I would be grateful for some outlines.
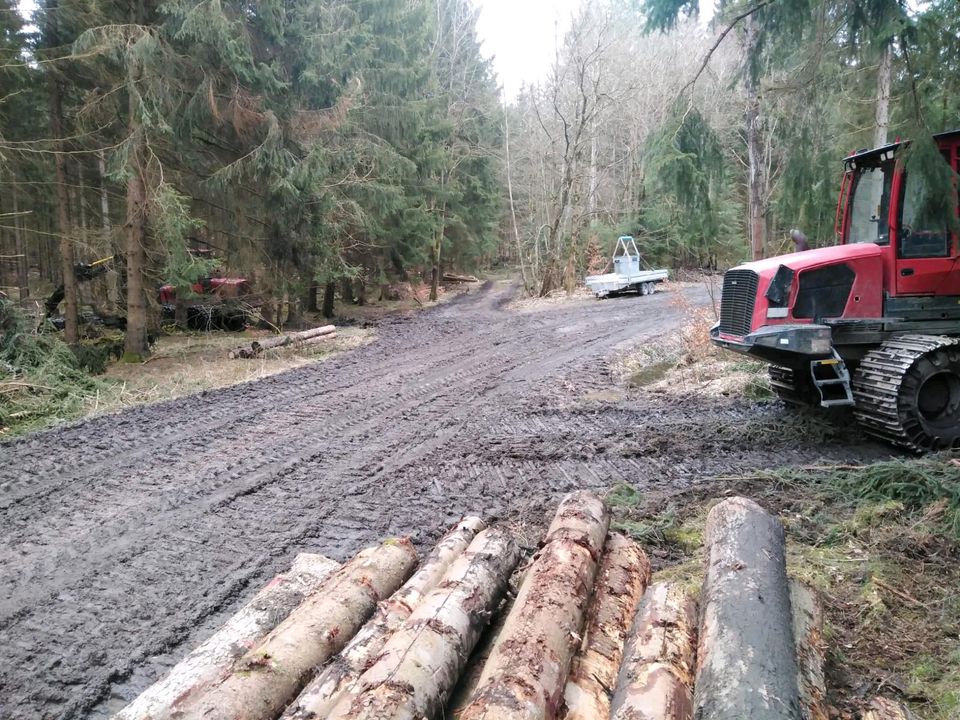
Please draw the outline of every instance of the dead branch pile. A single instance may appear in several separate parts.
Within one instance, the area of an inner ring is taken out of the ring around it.
[[[783,529],[779,521],[750,500],[731,497],[710,510],[705,538],[707,559],[699,613],[693,595],[676,583],[650,582],[650,566],[642,547],[619,534],[608,534],[609,513],[600,497],[577,491],[563,498],[539,551],[525,563],[511,534],[501,528],[486,528],[479,518],[465,518],[448,532],[416,570],[417,553],[407,540],[391,540],[363,551],[341,567],[320,556],[300,556],[289,573],[277,577],[217,633],[115,717],[119,720],[234,720],[401,720],[444,717],[454,692],[460,720],[672,720],[754,718],[824,720],[827,715],[823,668],[822,610],[815,592],[786,578]],[[907,717],[894,702],[874,699],[864,718]],[[522,578],[512,603],[508,597],[511,575]],[[475,651],[484,631],[488,650]]]
[[[299,347],[321,343],[336,338],[336,325],[327,325],[299,332],[254,340],[248,344],[230,350],[228,354],[229,359],[236,359],[240,358],[247,359],[256,357],[264,350],[291,346]]]

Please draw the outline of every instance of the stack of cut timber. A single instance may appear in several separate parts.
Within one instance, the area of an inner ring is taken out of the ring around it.
[[[245,359],[257,357],[263,350],[291,346],[299,347],[321,343],[336,338],[336,325],[326,325],[304,331],[254,340],[248,345],[244,345],[229,351],[228,355],[230,359],[244,358]]]
[[[815,592],[786,578],[783,529],[778,521],[750,500],[731,497],[709,512],[705,538],[707,559],[699,615],[691,591],[673,582],[650,583],[650,566],[642,547],[617,533],[608,533],[609,513],[600,497],[577,491],[562,500],[538,552],[523,564],[511,534],[469,516],[449,530],[415,572],[416,552],[407,540],[391,540],[363,551],[337,570],[325,558],[300,559],[173,671],[116,716],[120,720],[410,720],[450,717],[448,704],[456,688],[459,720],[731,720],[735,718],[826,720],[821,609]],[[866,717],[901,718],[893,704],[877,699]],[[502,607],[506,616],[494,624],[488,653],[475,653],[480,637]],[[518,566],[524,571],[513,602],[506,597],[510,579]]]

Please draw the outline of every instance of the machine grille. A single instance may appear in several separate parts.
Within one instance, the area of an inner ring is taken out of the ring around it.
[[[720,332],[738,336],[744,336],[750,333],[759,277],[753,270],[734,269],[725,272],[721,299],[720,320]]]

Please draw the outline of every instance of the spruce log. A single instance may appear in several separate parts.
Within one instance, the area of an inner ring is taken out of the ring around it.
[[[826,684],[824,671],[825,659],[825,645],[823,641],[823,609],[818,594],[809,586],[795,579],[791,579],[789,588],[798,671],[798,686],[804,720],[828,720],[829,716],[825,701],[826,693]]]
[[[796,657],[787,577],[785,567],[785,545],[782,524],[751,500],[735,496],[722,502],[709,511],[706,526],[706,573],[703,589],[694,711],[698,720],[738,720],[742,718],[764,718],[768,720],[801,720]]]
[[[878,696],[873,698],[862,715],[862,720],[914,720],[914,715],[900,702],[883,697]]]
[[[606,506],[596,495],[582,491],[570,494],[562,501],[547,534],[544,545],[535,558],[522,585],[511,611],[486,664],[473,698],[461,715],[461,720],[555,719],[560,709],[570,663],[580,642],[586,608],[590,599],[609,520]]]
[[[337,332],[333,332],[322,335],[306,339],[298,343],[299,346],[307,346],[321,344],[337,338]]]
[[[504,594],[511,574],[519,559],[520,553],[511,536],[503,529],[493,528],[480,533],[461,556],[454,561],[439,586],[430,592],[386,644],[374,663],[351,690],[342,696],[327,720],[419,720],[438,716],[449,698],[483,630]]]
[[[592,720],[596,718],[608,718],[610,713],[610,696],[615,688],[623,654],[624,643],[642,597],[650,578],[650,565],[645,553],[636,543],[620,534],[612,533],[607,539],[598,572],[593,598],[587,613],[587,621],[580,650],[573,660],[565,692],[566,720]]]
[[[289,571],[274,578],[234,615],[213,635],[189,654],[164,677],[146,690],[122,710],[114,716],[114,720],[139,720],[154,719],[166,716],[177,699],[217,680],[250,647],[275,627],[286,617],[340,565],[334,561],[319,554],[299,554]]]
[[[692,716],[696,637],[696,604],[688,593],[677,583],[656,583],[647,590],[627,641],[623,661],[611,706],[610,720],[689,720]]]
[[[442,274],[442,279],[448,282],[471,283],[479,282],[477,277],[470,275],[464,275],[448,272]]]
[[[336,325],[326,325],[299,332],[254,340],[250,343],[231,350],[228,354],[229,359],[250,358],[257,356],[262,350],[284,346],[296,343],[300,343],[313,338],[333,334],[336,330]]]
[[[394,539],[362,552],[333,575],[286,619],[234,664],[231,672],[203,692],[186,698],[176,705],[173,717],[185,720],[263,720],[276,718],[309,680],[316,669],[342,648],[374,611],[378,602],[396,590],[408,576],[416,563],[416,553],[410,541]]]
[[[282,717],[289,720],[302,720],[326,717],[341,696],[373,662],[389,638],[411,614],[421,601],[440,581],[451,565],[467,548],[478,532],[484,528],[484,522],[478,517],[466,517],[442,538],[414,575],[393,595],[379,605],[375,614],[350,642],[304,690]]]

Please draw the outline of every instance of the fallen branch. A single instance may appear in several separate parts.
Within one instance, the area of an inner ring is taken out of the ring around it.
[[[202,692],[182,698],[174,707],[174,716],[180,720],[260,720],[277,717],[322,664],[343,648],[374,610],[378,602],[396,590],[411,572],[416,562],[416,553],[409,540],[390,540],[377,547],[367,549],[346,564],[258,644],[235,663],[230,673]]]
[[[131,703],[114,716],[113,720],[146,720],[166,716],[177,699],[190,694],[217,680],[250,647],[275,627],[297,607],[306,595],[317,589],[329,575],[337,569],[338,563],[321,555],[311,554],[299,554],[288,572],[275,577],[212,636],[188,655],[163,678],[147,689]]]
[[[417,571],[400,590],[379,605],[375,614],[353,639],[303,691],[293,704],[289,706],[282,717],[288,720],[306,720],[310,718],[325,718],[341,697],[358,679],[363,672],[375,659],[393,633],[400,627],[422,600],[440,581],[451,565],[467,548],[478,532],[484,528],[483,520],[469,516],[460,522],[442,538]]]
[[[514,719],[535,720],[555,717],[560,707],[571,660],[579,644],[586,610],[595,580],[598,559],[601,553],[609,522],[607,509],[599,498],[589,492],[575,492],[564,498],[550,527],[543,547],[536,557],[520,589],[517,598],[487,662],[471,702],[463,711],[460,720],[509,720]]]
[[[611,704],[610,720],[634,720],[638,718],[655,718],[659,720],[691,720],[693,707],[694,659],[696,644],[696,605],[692,598],[680,585],[672,583],[657,583],[649,588],[644,596],[627,642],[616,688]]]
[[[607,539],[602,560],[599,567],[594,595],[587,613],[587,621],[580,650],[574,658],[565,691],[566,720],[592,720],[596,718],[608,718],[610,714],[610,695],[615,687],[623,653],[624,644],[639,604],[650,578],[650,565],[645,553],[636,543],[620,534],[614,532]]]
[[[510,574],[519,560],[519,552],[509,533],[495,527],[481,532],[462,555],[454,561],[438,587],[431,591],[387,643],[372,667],[363,674],[357,686],[344,696],[328,716],[328,720],[416,720],[438,716],[445,705],[482,631],[506,590]]]

